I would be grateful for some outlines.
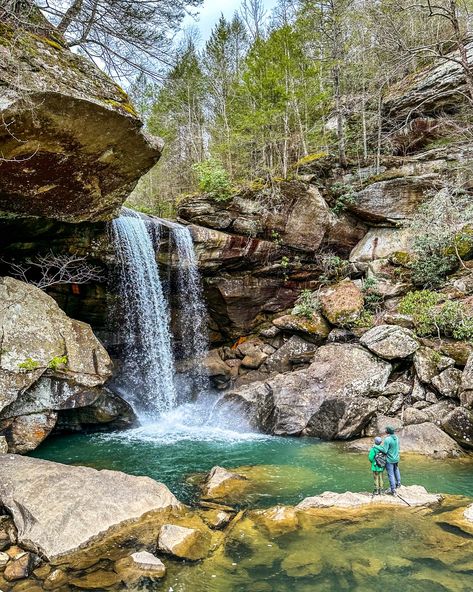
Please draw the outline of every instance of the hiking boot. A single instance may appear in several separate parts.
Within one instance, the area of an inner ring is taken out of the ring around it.
[[[387,490],[385,492],[386,495],[395,496],[396,494],[396,492],[395,491]]]
[[[401,487],[401,483],[397,483],[396,485],[396,489],[400,488]]]

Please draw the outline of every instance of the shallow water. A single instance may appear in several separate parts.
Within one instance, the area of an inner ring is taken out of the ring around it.
[[[161,421],[123,432],[100,434],[62,436],[49,439],[32,454],[37,457],[69,464],[81,464],[101,469],[114,469],[137,475],[146,475],[165,483],[182,501],[190,502],[197,493],[197,486],[189,482],[188,477],[196,473],[207,471],[216,465],[232,468],[254,466],[259,468],[245,470],[256,482],[249,498],[243,501],[251,505],[268,506],[279,503],[294,504],[309,495],[314,495],[329,490],[338,492],[372,490],[370,466],[365,455],[345,452],[342,444],[321,442],[311,438],[284,438],[234,431],[191,421],[183,409],[165,415]],[[473,460],[436,460],[406,455],[401,464],[404,484],[421,484],[430,491],[471,496],[473,491]],[[188,413],[193,414],[195,410],[189,405]]]
[[[348,511],[325,511],[314,516],[304,514],[295,528],[272,531],[254,508],[263,508],[278,504],[295,504],[305,497],[327,491],[366,491],[372,488],[370,466],[365,454],[346,453],[342,444],[322,442],[307,438],[279,438],[209,425],[195,405],[187,405],[165,415],[159,421],[131,430],[106,434],[74,435],[51,438],[32,454],[37,457],[67,463],[119,470],[138,475],[146,475],[163,482],[183,501],[190,502],[197,500],[198,490],[195,473],[204,473],[217,464],[238,470],[251,478],[251,487],[238,502],[250,510],[227,531],[225,538],[208,558],[200,563],[179,562],[163,556],[169,573],[163,581],[143,584],[133,592],[400,592],[473,592],[473,534],[463,531],[447,516],[454,507],[468,503],[465,499],[450,500],[451,507],[443,507],[437,510],[401,508]],[[401,464],[404,485],[419,484],[434,492],[471,496],[473,491],[473,460],[436,460],[406,455]]]

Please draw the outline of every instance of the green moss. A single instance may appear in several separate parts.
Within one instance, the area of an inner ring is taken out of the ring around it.
[[[408,252],[402,251],[397,251],[392,253],[390,257],[390,262],[394,265],[405,267],[409,267],[412,261],[412,257]]]
[[[121,109],[135,117],[138,117],[138,114],[134,108],[129,102],[123,103],[120,102],[112,99],[105,99],[104,102],[118,109]]]
[[[47,368],[55,371],[62,368],[63,367],[67,366],[68,362],[68,358],[67,354],[62,356],[55,356],[48,364]]]
[[[24,370],[28,371],[32,371],[36,369],[41,365],[38,361],[34,360],[30,357],[24,361],[18,364],[18,368]]]
[[[313,162],[319,160],[328,156],[328,153],[324,152],[316,152],[318,153],[313,153],[306,156],[305,156],[297,161],[294,165],[295,168],[312,163]]]
[[[60,43],[54,39],[43,36],[33,33],[31,33],[31,37],[35,38],[35,39],[47,44],[55,49],[60,50],[64,49],[64,46]]]
[[[465,259],[472,256],[473,250],[473,227],[468,225],[463,228],[457,233],[455,235],[453,239],[453,245],[445,250],[445,255],[458,255],[460,258]]]

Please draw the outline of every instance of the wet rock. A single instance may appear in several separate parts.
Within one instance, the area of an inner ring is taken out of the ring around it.
[[[72,552],[100,536],[105,538],[109,532],[124,522],[138,519],[146,513],[177,509],[181,507],[178,501],[164,485],[146,477],[137,477],[114,471],[105,470],[99,471],[88,467],[68,466],[42,460],[6,454],[0,464],[0,502],[12,515],[18,530],[18,542],[50,560]],[[58,515],[62,519],[57,522]]]
[[[343,493],[325,492],[318,496],[310,497],[306,498],[296,506],[296,510],[303,511],[332,508],[340,508],[351,509],[365,506],[380,505],[392,505],[407,506],[406,501],[411,506],[421,506],[428,507],[440,504],[442,500],[442,496],[435,494],[429,494],[424,487],[415,485],[410,486],[402,486],[398,491],[404,500],[396,496],[380,495],[382,496],[373,496],[368,493],[357,493],[347,492]]]
[[[292,370],[294,365],[311,361],[318,347],[312,343],[307,341],[296,335],[294,335],[279,348],[266,362],[265,367],[271,372],[287,372]]]
[[[232,375],[230,368],[221,358],[218,350],[211,350],[203,362],[203,366],[211,382],[218,388],[224,388],[228,385]]]
[[[454,367],[448,368],[432,379],[432,384],[442,396],[457,399],[462,379],[462,372]]]
[[[53,569],[49,574],[45,580],[44,579],[43,586],[44,590],[55,590],[64,586],[68,583],[69,579],[66,573],[61,569]]]
[[[423,346],[418,348],[414,355],[413,361],[417,376],[424,384],[431,384],[433,379],[441,372],[453,366],[455,363],[454,359],[447,356],[440,355],[439,352],[427,347]]]
[[[248,481],[246,477],[229,471],[219,466],[214,466],[210,472],[203,487],[203,497],[213,499],[222,499],[231,497],[233,498],[244,492],[244,491],[248,486]]]
[[[164,524],[161,529],[158,540],[158,548],[163,552],[182,559],[197,560],[202,559],[208,555],[210,542],[208,536],[199,530],[171,524]]]
[[[468,521],[473,523],[473,504],[470,504],[465,510],[463,515]]]
[[[377,355],[385,359],[390,360],[409,357],[419,348],[419,343],[412,331],[400,327],[388,325],[381,325],[369,330],[361,337],[360,342]]]
[[[0,210],[10,215],[23,216],[35,216],[72,222],[106,220],[112,219],[141,176],[156,163],[161,153],[162,142],[143,133],[142,125],[125,92],[90,61],[44,36],[16,30],[16,43],[4,45],[0,70],[0,84],[3,90],[3,99],[0,109],[2,120],[8,123],[0,132],[0,150],[5,160],[0,163]]]
[[[289,333],[297,333],[305,336],[309,336],[318,343],[327,337],[330,331],[330,327],[323,317],[317,313],[313,313],[311,320],[297,315],[287,315],[274,319],[273,323],[275,327],[284,332]]]
[[[357,193],[355,203],[348,206],[349,211],[363,219],[372,222],[397,222],[411,218],[419,206],[426,198],[429,191],[438,186],[439,178],[437,174],[427,174],[419,176],[410,176],[378,181],[369,185]]]
[[[129,556],[115,562],[115,571],[118,573],[122,580],[128,583],[137,581],[141,578],[155,578],[159,579],[165,576],[166,570],[164,563],[156,556],[146,551],[134,552]]]
[[[3,577],[8,581],[14,581],[24,579],[30,576],[35,564],[33,553],[25,552],[23,551],[8,563],[3,573]]]
[[[202,516],[204,521],[211,529],[220,530],[225,528],[229,524],[232,519],[232,514],[224,510],[220,509],[209,509],[204,512]]]
[[[255,512],[256,519],[262,522],[267,530],[272,534],[286,533],[296,530],[299,526],[299,522],[297,513],[293,507],[283,506],[279,505],[268,509]]]
[[[406,229],[388,228],[372,228],[367,233],[355,247],[350,254],[350,261],[358,266],[360,264],[365,264],[378,259],[386,259],[397,253],[405,253],[407,259],[411,256],[413,239],[412,232]]]
[[[473,449],[473,412],[470,410],[462,407],[458,407],[453,410],[444,418],[439,418],[442,422],[442,427],[453,439],[466,448]]]
[[[120,583],[120,576],[112,571],[107,571],[103,569],[100,569],[69,580],[70,584],[80,589],[89,590],[95,590],[102,591],[112,587]]]
[[[363,295],[359,287],[353,282],[349,280],[345,280],[336,284],[321,289],[319,293],[319,300],[321,307],[321,312],[332,325],[343,326],[356,321],[359,317],[363,308],[364,302]]]

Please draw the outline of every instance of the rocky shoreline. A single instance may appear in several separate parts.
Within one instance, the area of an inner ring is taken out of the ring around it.
[[[224,501],[239,490],[246,477],[215,466],[202,483],[202,499],[197,506],[189,507],[182,505],[165,486],[146,477],[136,477],[113,471],[70,466],[8,454],[0,458],[0,502],[4,511],[0,521],[0,588],[5,592],[47,590],[72,591],[84,589],[125,590],[157,581],[166,576],[166,567],[182,561],[196,564],[218,553],[237,524],[248,519],[260,524],[275,535],[299,530],[308,516],[333,517],[343,511],[346,520],[356,520],[357,513],[377,511],[391,507],[403,512],[421,508],[425,511],[452,505],[449,497],[429,493],[421,486],[401,487],[399,497],[375,496],[365,493],[326,493],[305,499],[296,506],[277,506],[262,510],[238,510]],[[456,526],[473,533],[473,506],[457,500],[458,509],[451,519]]]

